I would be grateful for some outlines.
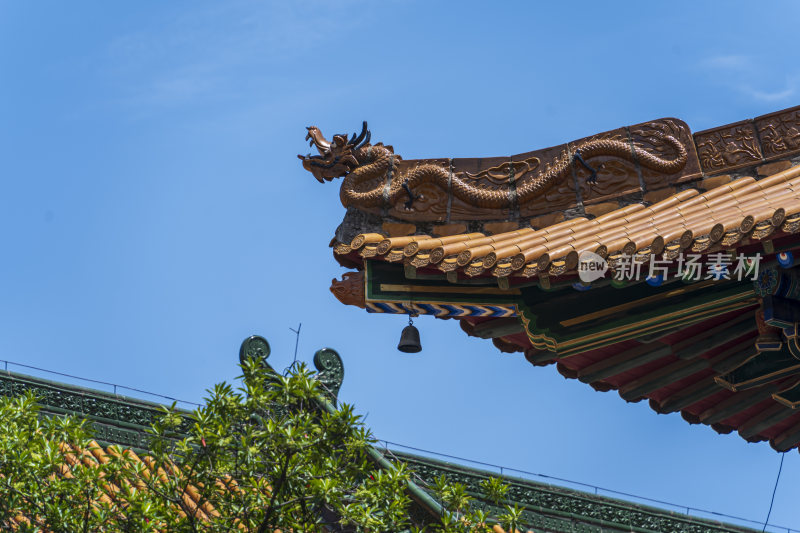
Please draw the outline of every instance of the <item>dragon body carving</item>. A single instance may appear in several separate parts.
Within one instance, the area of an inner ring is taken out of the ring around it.
[[[508,208],[514,201],[508,190],[481,187],[475,181],[482,177],[489,178],[492,183],[499,184],[503,181],[516,184],[516,201],[520,206],[534,199],[571,175],[571,165],[575,159],[592,172],[589,182],[596,178],[596,172],[584,160],[598,156],[610,156],[637,163],[643,167],[666,174],[677,172],[686,165],[688,157],[686,148],[676,137],[668,133],[653,130],[652,135],[671,148],[677,155],[669,159],[652,154],[640,146],[616,139],[594,139],[583,142],[571,150],[564,149],[557,158],[541,167],[539,159],[532,157],[522,161],[511,161],[474,174],[463,172],[451,172],[449,166],[431,163],[421,163],[403,172],[398,172],[399,155],[395,154],[392,147],[381,144],[370,145],[370,133],[364,121],[362,132],[348,139],[346,135],[335,135],[332,142],[327,141],[317,127],[309,127],[306,139],[319,150],[319,155],[299,155],[305,169],[310,171],[320,183],[344,176],[340,194],[342,203],[346,206],[370,208],[396,204],[405,198],[408,209],[418,197],[412,191],[422,184],[432,184],[446,191],[451,190],[453,195],[470,205],[482,208]],[[389,175],[388,185],[380,178]]]

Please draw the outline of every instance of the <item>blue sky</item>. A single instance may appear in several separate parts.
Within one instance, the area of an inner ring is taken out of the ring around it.
[[[372,315],[337,303],[328,290],[331,278],[342,275],[327,246],[343,214],[336,184],[319,185],[295,157],[307,151],[304,126],[317,125],[328,135],[355,130],[368,119],[375,140],[390,143],[404,158],[497,156],[524,152],[651,119],[674,115],[696,131],[800,104],[800,67],[795,37],[800,4],[776,1],[757,8],[752,2],[605,3],[351,1],[323,2],[4,2],[0,4],[0,358],[119,383],[197,401],[214,382],[235,377],[239,342],[253,332],[266,336],[273,347],[272,364],[280,369],[291,362],[295,339],[289,328],[303,322],[299,356],[307,361],[319,347],[332,346],[344,356],[346,377],[340,397],[355,404],[379,438],[760,520],[765,518],[780,456],[767,446],[685,423],[677,414],[663,416],[559,375],[554,368],[532,368],[521,355],[501,354],[487,341],[465,337],[455,321],[419,318],[425,351],[411,358],[394,350],[404,317]],[[800,456],[788,453],[770,522],[798,527]]]

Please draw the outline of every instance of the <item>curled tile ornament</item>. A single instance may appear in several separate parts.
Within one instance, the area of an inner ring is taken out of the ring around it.
[[[755,122],[764,155],[767,159],[779,158],[800,151],[800,108],[797,107],[756,118]]]
[[[248,358],[255,358],[266,363],[266,360],[269,356],[271,351],[270,346],[266,339],[260,336],[254,335],[244,340],[240,348],[239,360],[243,364]]]
[[[325,389],[329,392],[331,399],[335,402],[344,377],[344,369],[343,362],[338,352],[330,348],[324,348],[317,351],[314,355],[313,362],[318,372],[317,379],[324,385]]]

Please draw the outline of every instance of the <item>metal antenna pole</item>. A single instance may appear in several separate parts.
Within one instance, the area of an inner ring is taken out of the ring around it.
[[[290,327],[289,329],[296,334],[296,342],[294,354],[293,364],[296,362],[299,342],[300,333],[302,325],[302,323],[299,323],[297,330],[294,329]]]

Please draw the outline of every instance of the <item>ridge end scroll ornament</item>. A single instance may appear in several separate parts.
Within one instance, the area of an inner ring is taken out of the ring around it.
[[[591,171],[586,183],[593,183],[597,178],[597,172],[586,160],[599,156],[613,157],[635,163],[645,168],[666,174],[678,172],[686,166],[689,154],[683,143],[670,132],[655,129],[650,133],[674,154],[671,158],[652,153],[638,144],[614,138],[596,138],[583,141],[546,160],[533,156],[521,161],[510,160],[476,172],[454,172],[450,165],[443,162],[449,160],[427,161],[403,161],[391,146],[382,143],[370,144],[371,134],[364,121],[361,133],[352,135],[338,134],[329,142],[316,126],[307,127],[306,139],[320,154],[297,155],[303,166],[321,183],[344,177],[340,192],[343,206],[364,209],[394,206],[401,211],[411,211],[416,201],[425,199],[416,189],[421,186],[434,187],[446,194],[450,194],[472,207],[487,209],[507,209],[517,205],[522,206],[539,198],[552,187],[572,178],[572,164],[577,164]],[[512,183],[515,187],[515,194],[510,194],[508,187]]]
[[[331,348],[323,348],[315,352],[313,359],[314,366],[317,370],[317,379],[323,386],[333,404],[336,405],[339,391],[341,387],[344,377],[344,367],[342,359],[338,352]]]
[[[252,358],[256,360],[264,366],[271,352],[270,346],[268,342],[264,337],[257,335],[252,335],[243,341],[240,347],[239,358],[240,364],[244,365],[247,360]]]

